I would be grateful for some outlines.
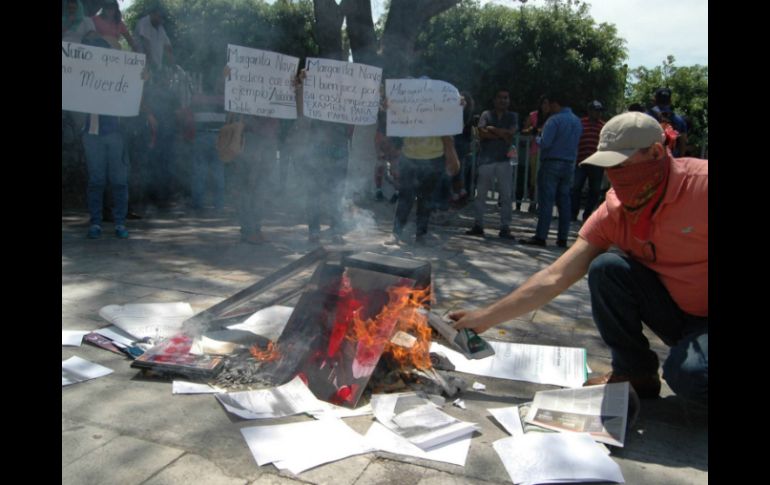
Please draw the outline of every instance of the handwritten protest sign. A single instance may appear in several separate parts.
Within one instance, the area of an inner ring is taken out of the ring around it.
[[[138,116],[144,82],[140,76],[145,65],[145,54],[136,53],[66,42],[62,42],[62,110],[118,116]]]
[[[292,85],[292,80],[296,75],[299,62],[298,58],[278,53],[228,44],[228,66],[231,72],[225,83],[225,111],[275,118],[292,119],[297,118],[295,89]]]
[[[460,95],[457,89],[450,84],[443,81],[424,79],[387,79],[386,84],[386,95],[388,103],[387,122],[387,136],[412,137],[454,135],[462,132],[462,114],[463,108],[460,103]]]
[[[303,85],[303,112],[306,117],[322,120],[357,125],[371,125],[376,123],[380,102],[380,86],[383,69],[369,65],[316,58],[308,58],[306,66],[307,76]]]

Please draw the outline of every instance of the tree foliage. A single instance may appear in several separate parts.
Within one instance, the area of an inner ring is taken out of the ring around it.
[[[291,1],[279,0],[271,5],[262,0],[166,0],[162,4],[166,13],[165,27],[172,42],[177,62],[188,71],[201,72],[209,79],[218,75],[226,62],[226,44],[234,44],[279,52],[302,58],[319,54],[318,46],[313,37],[313,3],[309,0]],[[125,13],[130,30],[156,0],[138,0]]]
[[[417,39],[417,53],[422,74],[443,79],[473,93],[482,107],[490,106],[496,89],[504,87],[511,91],[511,109],[522,113],[534,109],[538,97],[547,92],[561,92],[576,112],[580,112],[592,99],[599,99],[612,110],[617,110],[622,100],[623,87],[622,62],[626,55],[622,40],[613,26],[606,24],[597,25],[589,15],[587,5],[574,2],[551,2],[545,7],[522,6],[517,9],[488,4],[482,7],[475,1],[465,1],[455,8],[433,18],[425,32]]]
[[[660,87],[669,87],[672,91],[672,106],[677,114],[685,116],[689,127],[688,142],[697,148],[695,155],[700,155],[700,149],[708,144],[708,66],[697,65],[685,67],[675,66],[675,56],[669,55],[661,65],[651,69],[641,67],[631,70],[630,75],[632,79],[626,90],[626,100],[628,104],[639,103],[648,108],[654,106],[654,91]]]

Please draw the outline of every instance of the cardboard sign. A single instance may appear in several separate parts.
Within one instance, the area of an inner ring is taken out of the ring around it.
[[[409,137],[441,136],[458,134],[462,132],[463,121],[462,116],[463,108],[460,103],[460,95],[457,89],[450,84],[443,81],[426,79],[387,79],[386,84],[386,95],[388,103],[387,120],[387,136]]]
[[[380,85],[382,77],[382,69],[377,67],[328,59],[308,58],[306,66],[307,75],[303,87],[303,114],[307,117],[327,121],[357,125],[372,125],[376,123],[380,102]]]
[[[144,81],[141,76],[145,63],[145,54],[84,45],[70,42],[62,42],[62,110],[117,116],[138,116]]]
[[[225,111],[283,119],[297,119],[296,103],[296,91],[291,81],[296,77],[299,62],[298,58],[278,53],[228,44],[228,66],[231,72],[225,83]]]

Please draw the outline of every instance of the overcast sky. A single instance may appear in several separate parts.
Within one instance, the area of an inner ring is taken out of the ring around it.
[[[708,65],[708,0],[589,0],[591,17],[598,23],[613,23],[617,28],[619,36],[627,41],[628,58],[627,63],[631,69],[641,66],[652,67],[660,65],[669,53],[675,56],[677,66]],[[377,19],[383,10],[384,0],[372,0],[373,16]],[[521,4],[515,0],[483,0],[516,7]],[[545,6],[545,0],[529,0],[526,5]],[[121,10],[128,8],[135,0],[121,0]]]

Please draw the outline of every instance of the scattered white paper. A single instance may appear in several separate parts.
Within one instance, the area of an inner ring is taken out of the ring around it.
[[[62,346],[80,346],[82,342],[83,337],[92,332],[87,330],[86,331],[78,330],[62,330]]]
[[[172,394],[202,394],[226,392],[225,390],[217,387],[206,384],[196,383],[185,381],[174,380],[172,384]]]
[[[278,468],[286,469],[296,474],[319,465],[355,455],[373,451],[364,438],[338,419],[323,419],[319,420],[278,425],[247,427],[240,430],[251,452],[259,466],[274,462]]]
[[[483,384],[479,382],[475,382],[472,384],[472,388],[475,390],[480,390],[482,391],[486,389],[486,386]]]
[[[533,432],[520,436],[501,439],[493,443],[493,447],[501,459],[513,483],[560,483],[582,481],[606,481],[623,483],[624,479],[618,465],[597,446],[589,436],[584,434],[538,433]]]
[[[372,394],[371,403],[374,414],[377,420],[389,429],[424,450],[437,446],[469,433],[478,429],[477,424],[458,420],[440,411],[437,405],[427,398],[425,394],[417,392],[409,392],[393,394]]]
[[[510,406],[512,407],[489,409],[488,410],[491,414],[504,428],[509,434],[515,437],[524,435],[523,427],[522,425],[518,406]]]
[[[259,419],[283,417],[301,413],[314,411],[319,412],[327,410],[307,387],[298,376],[291,381],[276,388],[248,391],[220,393],[215,396],[229,412],[246,419]]]
[[[273,341],[277,341],[284,329],[293,311],[293,307],[276,305],[265,308],[258,311],[241,323],[230,325],[227,328],[231,330],[241,330],[253,333],[261,336]]]
[[[65,386],[104,376],[110,374],[115,371],[106,367],[91,362],[76,356],[73,356],[62,362],[62,386]]]
[[[350,409],[345,407],[339,406],[319,400],[319,404],[323,409],[319,411],[307,411],[310,415],[317,419],[322,419],[330,417],[337,418],[343,418],[370,415],[374,414],[371,404],[367,404],[354,409]]]
[[[453,402],[452,404],[462,409],[466,409],[466,405],[464,401],[461,399],[459,398],[454,401]]]
[[[111,323],[122,329],[139,340],[146,338],[150,338],[156,341],[173,336],[181,331],[183,322],[194,315],[192,307],[187,302],[175,302],[171,303],[144,303],[120,305],[108,305],[99,310],[99,315]]]
[[[115,343],[121,344],[124,346],[133,346],[135,342],[135,338],[133,338],[124,331],[119,328],[115,326],[112,326],[95,330],[93,331],[111,340]]]
[[[424,459],[444,462],[464,466],[471,442],[472,431],[453,440],[427,450],[423,450],[390,430],[378,422],[374,422],[364,437],[369,445],[375,449],[395,454],[411,456]]]
[[[622,447],[624,443],[626,429],[629,393],[629,382],[621,382],[580,388],[537,392],[524,421],[549,429],[561,432],[589,433],[595,440],[612,445]]]
[[[569,387],[581,387],[586,378],[586,349],[580,348],[546,346],[490,341],[489,345],[496,351],[494,356],[477,360],[466,359],[462,354],[435,342],[431,344],[430,352],[441,352],[445,354],[458,371],[478,375]]]

